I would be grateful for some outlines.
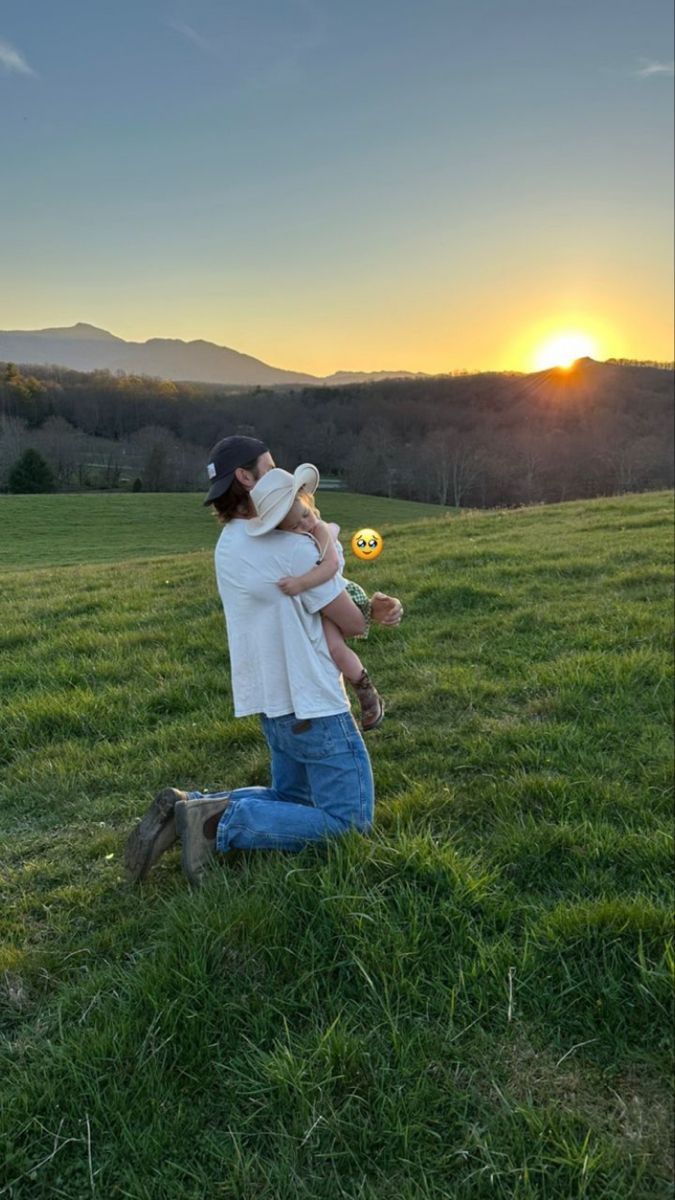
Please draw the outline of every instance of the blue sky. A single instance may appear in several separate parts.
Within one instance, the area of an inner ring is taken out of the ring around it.
[[[133,340],[153,336],[204,337],[297,370],[524,367],[537,340],[573,325],[595,338],[600,355],[672,358],[673,21],[671,4],[660,0],[416,0],[346,0],[118,1],[113,4],[5,0],[0,11],[0,220],[5,234],[0,265],[0,328],[28,328],[86,320]]]

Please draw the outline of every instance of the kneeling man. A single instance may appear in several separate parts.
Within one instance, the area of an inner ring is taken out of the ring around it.
[[[368,753],[351,713],[342,678],[328,651],[320,613],[329,617],[348,638],[365,629],[365,616],[349,597],[341,575],[295,597],[285,596],[276,584],[281,577],[303,574],[315,565],[317,550],[310,539],[275,530],[262,538],[247,537],[245,523],[257,515],[249,494],[258,484],[258,497],[274,487],[274,476],[266,483],[265,476],[275,468],[273,458],[262,441],[237,435],[222,440],[212,450],[208,466],[211,485],[205,504],[213,505],[223,528],[215,552],[216,575],[227,626],[235,716],[259,715],[271,755],[271,787],[244,787],[210,794],[164,788],[127,841],[124,859],[130,879],[143,880],[163,852],[180,836],[183,868],[190,882],[196,884],[213,853],[255,849],[299,850],[309,843],[337,837],[354,828],[365,833],[372,825],[374,809],[373,777]],[[381,625],[398,625],[403,611],[399,600],[376,592],[371,601],[371,619]],[[306,483],[301,467],[294,474],[295,493]]]

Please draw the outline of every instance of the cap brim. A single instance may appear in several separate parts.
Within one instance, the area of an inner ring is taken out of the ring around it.
[[[206,498],[203,503],[205,506],[209,505],[227,491],[234,478],[234,471],[229,474],[216,479],[211,486]]]

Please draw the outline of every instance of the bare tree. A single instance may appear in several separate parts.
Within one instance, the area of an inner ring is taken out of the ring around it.
[[[6,488],[10,470],[15,462],[30,445],[30,438],[25,421],[15,417],[0,414],[0,488]]]
[[[427,467],[431,493],[430,498],[442,505],[451,504],[455,507],[461,507],[479,477],[480,467],[478,448],[475,438],[462,433],[444,430],[435,430],[430,433],[424,443],[427,459]]]
[[[77,476],[79,463],[86,458],[86,439],[82,432],[61,417],[49,417],[33,435],[32,443],[44,456],[50,464],[59,490],[66,490]]]

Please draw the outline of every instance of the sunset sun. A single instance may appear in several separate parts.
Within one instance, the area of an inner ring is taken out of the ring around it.
[[[533,358],[535,370],[539,371],[557,367],[567,369],[578,359],[584,357],[598,358],[597,345],[592,337],[582,333],[573,331],[559,334],[550,338],[535,351]]]

